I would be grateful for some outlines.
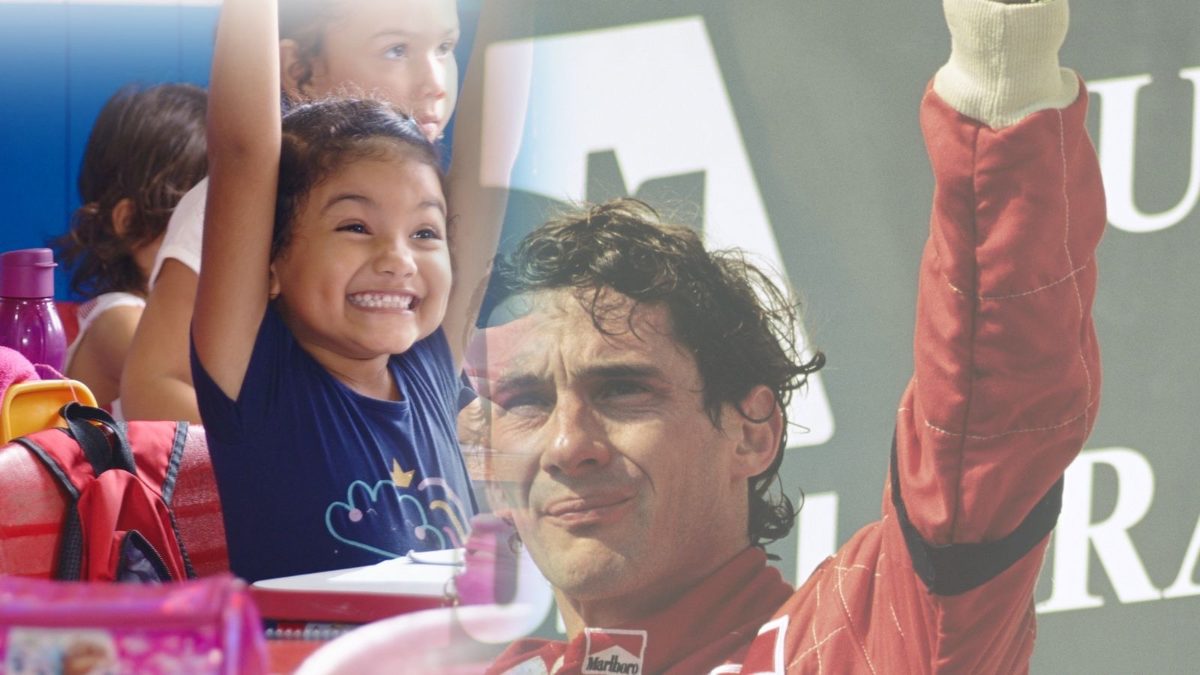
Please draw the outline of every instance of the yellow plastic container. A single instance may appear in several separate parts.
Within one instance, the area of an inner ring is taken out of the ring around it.
[[[7,443],[14,438],[45,429],[66,425],[58,411],[68,402],[77,402],[90,406],[97,406],[96,399],[88,387],[78,380],[52,380],[29,381],[12,384],[5,390],[0,409],[0,443]]]

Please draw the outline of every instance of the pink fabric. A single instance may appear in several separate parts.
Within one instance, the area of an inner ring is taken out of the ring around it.
[[[7,347],[0,346],[0,394],[7,390],[10,385],[30,380],[51,379],[42,377],[42,373],[48,372],[57,374],[56,370],[44,365],[41,372],[25,357],[17,351]]]
[[[149,675],[188,673],[212,675],[250,675],[266,672],[266,652],[259,616],[242,583],[227,575],[169,585],[64,583],[11,577],[0,579],[0,661],[20,672],[143,673]]]

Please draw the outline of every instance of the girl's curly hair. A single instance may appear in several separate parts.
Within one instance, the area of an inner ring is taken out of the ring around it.
[[[147,282],[133,255],[138,248],[162,236],[172,211],[182,195],[206,175],[206,91],[190,84],[167,84],[143,89],[135,86],[123,87],[107,101],[94,123],[83,155],[77,187],[83,205],[75,212],[69,232],[55,241],[60,256],[72,273],[71,289],[80,295],[92,296],[111,291],[145,292]],[[114,208],[123,200],[130,199],[130,218],[119,233],[113,220]]]

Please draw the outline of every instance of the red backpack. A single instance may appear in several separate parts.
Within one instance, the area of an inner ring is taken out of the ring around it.
[[[69,427],[44,430],[14,440],[26,447],[45,464],[67,495],[67,507],[55,578],[62,580],[103,581],[175,581],[196,577],[181,542],[170,505],[187,435],[187,422],[149,422],[117,423],[106,411],[69,402],[60,412]]]

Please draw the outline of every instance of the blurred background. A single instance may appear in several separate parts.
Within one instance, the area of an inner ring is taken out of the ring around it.
[[[863,524],[877,518],[896,403],[909,375],[916,269],[927,226],[932,183],[917,123],[917,108],[926,83],[949,51],[940,3],[726,2],[719,0],[548,0],[536,14],[534,98],[518,165],[505,239],[508,246],[561,202],[634,194],[705,230],[716,244],[743,246],[786,275],[805,301],[806,342],[825,351],[830,364],[796,407],[798,423],[783,471],[783,484],[794,499],[806,495],[800,530],[772,547],[786,576],[795,582]],[[1068,476],[1064,508],[1038,591],[1039,637],[1032,670],[1044,673],[1196,672],[1200,644],[1193,636],[1200,621],[1200,427],[1200,300],[1200,17],[1192,0],[1077,2],[1062,60],[1091,83],[1090,133],[1100,149],[1111,219],[1100,253],[1101,283],[1095,313],[1106,366],[1103,402],[1095,432]],[[78,202],[75,189],[79,160],[97,110],[125,83],[206,82],[218,2],[165,0],[134,2],[0,0],[0,250],[38,246],[64,231]],[[459,4],[468,35],[478,2],[464,0]],[[511,45],[499,44],[487,58],[503,58]]]

